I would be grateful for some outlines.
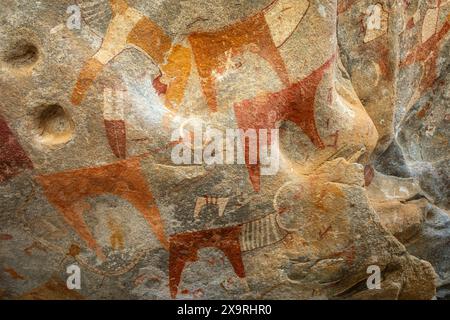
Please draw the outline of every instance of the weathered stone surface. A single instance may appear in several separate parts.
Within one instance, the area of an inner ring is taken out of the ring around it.
[[[0,4],[0,284],[0,299],[427,299],[448,297],[450,264],[448,246],[450,234],[449,205],[449,59],[450,1],[252,0],[227,1],[191,0],[110,0],[44,1],[6,0]],[[254,130],[258,147],[223,144],[217,139],[231,129]],[[81,269],[81,290],[66,287],[67,267],[75,265]],[[230,149],[243,156],[241,163],[220,162]],[[370,271],[380,270],[380,286],[370,288]],[[181,162],[178,151],[189,152],[190,163]],[[270,159],[262,157],[269,147]]]
[[[443,210],[435,206],[430,205],[427,209],[425,217],[426,219],[417,235],[405,243],[408,250],[412,254],[428,261],[433,265],[438,276],[437,287],[438,287],[437,298],[448,299],[449,295],[449,254],[448,243],[450,236],[450,221],[448,211]]]

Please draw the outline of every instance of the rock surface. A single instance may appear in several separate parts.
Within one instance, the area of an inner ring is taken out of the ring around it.
[[[429,299],[450,297],[449,137],[450,65],[450,1],[320,0],[184,0],[75,0],[45,0],[41,1],[5,0],[0,3],[0,285],[0,299]],[[255,134],[247,139],[223,140],[234,128]],[[72,272],[74,266],[81,271],[81,288],[70,288]],[[373,287],[372,270],[380,281]]]

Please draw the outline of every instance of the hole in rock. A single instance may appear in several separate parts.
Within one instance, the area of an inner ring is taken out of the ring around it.
[[[43,106],[37,118],[39,137],[40,142],[47,145],[53,145],[62,144],[67,142],[72,139],[74,131],[74,124],[70,116],[65,109],[60,106],[61,105],[53,104],[51,105]]]
[[[32,43],[26,40],[19,40],[15,42],[1,53],[1,57],[4,62],[14,67],[19,67],[28,66],[34,64],[38,59],[39,55],[39,51],[37,47]]]

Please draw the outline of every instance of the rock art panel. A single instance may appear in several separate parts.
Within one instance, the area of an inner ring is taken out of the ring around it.
[[[0,91],[3,99],[0,105],[0,243],[0,299],[448,299],[448,182],[449,28],[450,1],[294,0],[185,1],[97,0],[26,1],[14,0],[0,4]],[[61,276],[72,263],[78,265],[83,275],[81,289],[69,290]],[[379,290],[367,287],[368,268],[377,266],[382,274]],[[239,134],[229,143],[229,132]],[[231,147],[236,159],[227,159]]]
[[[141,172],[140,159],[135,157],[112,164],[100,167],[80,169],[68,172],[62,172],[50,175],[43,175],[36,177],[42,187],[47,198],[60,212],[66,220],[78,233],[91,249],[95,251],[100,258],[104,258],[102,251],[89,230],[83,218],[83,213],[88,205],[84,200],[88,197],[93,197],[104,194],[114,194],[127,200],[133,204],[143,215],[155,233],[157,237],[163,246],[167,247],[167,241],[164,232],[164,226],[151,192]]]

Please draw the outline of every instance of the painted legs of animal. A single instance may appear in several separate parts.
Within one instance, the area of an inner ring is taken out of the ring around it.
[[[258,54],[262,58],[268,62],[275,71],[282,82],[284,87],[288,87],[290,84],[289,74],[286,67],[285,63],[278,49],[270,36],[266,38],[259,39],[258,46],[254,48],[254,53]]]
[[[72,94],[71,100],[74,105],[80,105],[86,94],[86,93],[89,88],[93,83],[100,72],[103,68],[103,64],[95,58],[92,58],[87,61],[82,70],[79,76],[76,84]]]
[[[22,170],[29,169],[33,169],[33,163],[27,155],[24,150],[19,143],[17,139],[9,127],[6,121],[0,116],[0,183],[4,182],[18,174]]]
[[[331,66],[334,56],[333,56],[320,67],[303,79],[276,93],[270,93],[248,100],[242,101],[234,105],[235,114],[239,128],[246,130],[251,128],[264,129],[274,129],[277,121],[284,120],[288,120],[293,122],[301,128],[315,146],[320,149],[326,148],[318,132],[315,120],[315,104],[316,94],[319,87],[326,72]],[[250,164],[248,160],[248,149],[246,145],[246,162],[251,182],[256,192],[260,191],[260,169],[259,158],[257,164]],[[277,116],[270,120],[267,116],[271,111]]]
[[[267,40],[262,40],[255,46],[251,50],[269,63],[275,71],[285,87],[290,85],[289,75],[284,62],[277,48],[271,39],[265,39]],[[202,90],[207,102],[207,104],[211,112],[217,112],[218,108],[216,80],[214,76],[214,68],[219,66],[219,63],[215,64],[205,64],[197,58],[196,61],[201,82]]]
[[[83,213],[89,207],[84,199],[105,194],[113,194],[130,202],[143,216],[164,248],[168,249],[169,245],[166,239],[162,220],[154,199],[147,183],[142,174],[139,157],[135,157],[100,167],[88,168],[36,177],[41,185],[47,198],[86,243],[88,247],[96,252],[99,258],[104,258],[104,254],[91,233],[83,217]]]
[[[192,57],[191,50],[180,45],[175,45],[172,49],[165,64],[161,66],[161,75],[153,81],[153,86],[160,95],[164,94],[164,103],[167,110],[163,118],[163,126],[166,128],[170,127],[170,123],[177,111],[183,100],[185,91],[191,71],[191,61]]]
[[[60,200],[53,201],[53,205],[61,212],[63,217],[69,224],[79,235],[81,239],[85,241],[89,248],[95,252],[97,256],[100,260],[104,261],[106,258],[102,249],[100,245],[99,245],[90,231],[83,217],[83,213],[88,205],[85,201],[79,201],[75,203],[61,203]]]
[[[165,104],[168,109],[172,111],[177,111],[178,106],[181,104],[184,97],[184,94],[191,71],[191,50],[180,45],[175,45],[172,49],[167,59],[167,62],[161,67],[162,75],[162,82],[167,83],[167,90],[165,96]]]
[[[168,249],[169,245],[165,235],[163,224],[160,214],[152,194],[148,188],[147,183],[141,175],[131,172],[135,176],[130,179],[133,181],[132,187],[125,190],[120,190],[117,194],[130,202],[143,216],[164,248]]]
[[[208,247],[213,247],[222,251],[230,262],[237,276],[241,278],[245,278],[245,270],[242,259],[241,252],[240,242],[241,226],[234,226],[223,228],[206,230],[189,233],[183,233],[172,236],[170,240],[169,255],[169,286],[171,297],[176,298],[182,273],[187,262],[195,262],[198,258],[198,250]]]
[[[88,226],[83,218],[83,214],[87,205],[83,200],[73,203],[61,203],[61,199],[49,200],[62,215],[65,219],[86,243],[90,249],[94,250],[98,258],[105,261],[105,256],[101,248],[90,231]],[[145,219],[149,224],[160,242],[167,250],[168,246],[168,243],[165,237],[162,222],[157,208],[151,195],[144,184],[138,186],[144,188],[138,192],[134,190],[117,192],[117,193],[136,207],[143,215]]]

